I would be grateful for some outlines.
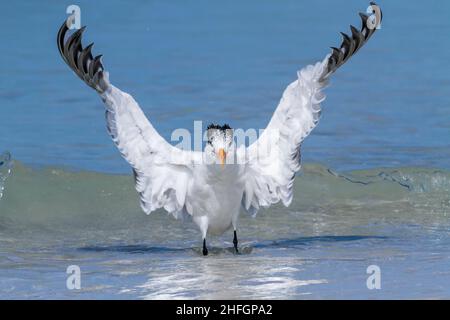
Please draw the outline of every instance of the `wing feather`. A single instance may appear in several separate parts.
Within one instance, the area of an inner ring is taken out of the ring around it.
[[[326,97],[323,91],[327,85],[329,77],[363,46],[374,33],[376,29],[368,29],[366,21],[368,17],[361,13],[362,26],[360,31],[351,25],[351,36],[342,33],[342,43],[339,48],[333,47],[331,54],[327,55],[323,61],[307,66],[298,72],[298,78],[287,87],[268,125],[257,141],[245,149],[245,158],[247,162],[245,177],[245,185],[242,206],[245,211],[255,215],[260,207],[267,207],[280,201],[286,206],[290,205],[293,195],[293,184],[296,172],[301,169],[301,154],[300,150],[302,142],[318,124],[321,113],[321,104]],[[371,2],[372,6],[377,4]]]
[[[57,41],[59,51],[63,59],[79,78],[99,93],[106,107],[105,117],[107,126],[107,130],[121,154],[132,167],[137,191],[140,196],[142,209],[148,214],[155,210],[162,208],[177,217],[193,210],[186,210],[186,199],[190,183],[193,178],[193,166],[202,160],[202,152],[183,151],[171,145],[161,137],[146,117],[133,97],[110,84],[108,74],[104,69],[100,55],[93,58],[91,51],[93,43],[83,49],[82,38],[85,26],[66,38],[67,28],[65,21],[58,32]]]

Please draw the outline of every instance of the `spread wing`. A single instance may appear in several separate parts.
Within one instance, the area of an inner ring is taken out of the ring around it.
[[[196,152],[184,151],[171,145],[161,137],[146,117],[133,97],[110,84],[108,74],[104,69],[101,59],[101,55],[93,57],[91,51],[93,44],[83,48],[81,41],[85,27],[78,30],[66,38],[68,28],[64,22],[58,33],[57,40],[59,51],[64,60],[80,79],[99,93],[106,107],[106,119],[108,132],[122,155],[133,168],[136,184],[136,189],[140,195],[142,209],[148,214],[157,209],[163,208],[176,217],[188,212],[185,205],[187,191],[193,177],[192,170],[193,166],[202,160],[202,152]]]
[[[327,84],[330,75],[346,62],[366,43],[376,30],[367,28],[368,15],[361,14],[362,26],[360,31],[351,25],[351,36],[341,32],[343,39],[340,48],[332,48],[332,53],[326,56],[324,60],[313,65],[309,65],[298,72],[298,79],[290,84],[285,90],[280,102],[273,115],[268,125],[257,141],[247,148],[245,157],[247,163],[244,196],[241,204],[245,210],[252,214],[256,214],[260,206],[266,207],[281,200],[286,207],[291,204],[293,192],[293,183],[296,172],[300,170],[301,160],[300,148],[302,142],[318,124],[321,110],[321,103],[325,98],[323,91]],[[377,4],[371,3],[372,7]]]

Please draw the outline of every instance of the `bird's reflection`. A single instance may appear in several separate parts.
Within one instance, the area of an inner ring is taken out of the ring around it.
[[[305,262],[298,259],[263,257],[257,257],[243,254],[230,259],[227,254],[213,254],[207,258],[198,259],[196,252],[196,257],[188,260],[176,261],[166,261],[162,260],[149,271],[147,282],[137,287],[143,293],[142,297],[146,299],[249,299],[257,298],[262,299],[275,299],[304,294],[309,294],[305,289],[307,285],[327,283],[326,279],[302,279],[302,266]]]

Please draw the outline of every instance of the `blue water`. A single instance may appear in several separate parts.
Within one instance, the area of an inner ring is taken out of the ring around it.
[[[285,88],[296,76],[296,71],[305,65],[322,59],[329,51],[328,47],[340,44],[339,31],[347,32],[349,23],[359,26],[359,18],[356,13],[366,8],[366,2],[353,0],[338,6],[335,2],[322,0],[312,2],[284,1],[280,4],[265,0],[240,2],[230,1],[212,4],[208,1],[169,1],[132,2],[108,1],[102,2],[80,1],[82,24],[88,25],[85,42],[95,41],[94,53],[104,53],[104,63],[110,72],[112,82],[135,97],[158,130],[167,140],[175,128],[193,129],[193,121],[229,123],[235,128],[265,128]],[[345,169],[398,166],[450,167],[450,109],[448,95],[450,76],[447,60],[450,54],[450,46],[446,38],[450,32],[450,4],[442,1],[430,1],[426,4],[414,4],[398,1],[383,1],[384,21],[380,31],[361,53],[335,75],[328,90],[321,123],[303,145],[303,159],[307,162],[319,162],[334,168]],[[0,147],[12,152],[16,158],[33,165],[53,164],[109,172],[129,172],[128,166],[120,157],[106,133],[101,100],[70,72],[56,51],[55,34],[66,15],[65,10],[70,1],[44,2],[19,1],[2,4],[0,69],[2,73],[0,89]]]
[[[259,298],[449,298],[449,256],[450,166],[450,76],[448,60],[450,53],[450,2],[433,0],[421,3],[379,0],[385,14],[382,27],[364,49],[333,76],[323,107],[321,122],[303,144],[302,160],[316,168],[297,178],[296,201],[292,208],[275,207],[256,219],[243,218],[241,232],[246,255],[236,257],[227,250],[230,234],[214,240],[211,258],[203,259],[198,252],[197,230],[166,217],[162,212],[147,218],[138,208],[128,165],[121,157],[105,131],[104,110],[100,99],[71,72],[59,56],[56,46],[56,32],[66,17],[65,8],[73,1],[12,1],[2,3],[0,25],[0,152],[9,151],[16,164],[10,173],[0,163],[0,188],[4,188],[0,206],[0,298]],[[84,43],[95,41],[94,53],[102,53],[112,83],[133,95],[158,131],[168,140],[175,128],[193,129],[193,121],[228,123],[235,128],[265,128],[286,86],[295,79],[297,70],[326,56],[329,47],[340,44],[339,31],[349,32],[348,24],[360,25],[357,11],[364,11],[369,2],[350,0],[338,4],[333,0],[301,1],[119,1],[75,1],[81,8],[82,25],[88,25]],[[65,289],[66,265],[76,263],[88,272],[88,288],[77,293]],[[386,280],[381,291],[365,288],[366,266],[379,263]],[[378,179],[364,187],[339,176]],[[226,271],[238,266],[243,272],[237,276]]]

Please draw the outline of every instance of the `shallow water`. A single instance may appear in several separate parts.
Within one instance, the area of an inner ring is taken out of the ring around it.
[[[87,172],[70,172],[55,168],[35,171],[16,163],[7,181],[4,196],[0,203],[0,289],[3,298],[142,298],[151,299],[174,298],[314,298],[448,298],[450,294],[449,250],[450,172],[415,168],[365,170],[338,174],[320,165],[306,165],[301,176],[296,179],[294,203],[287,209],[279,205],[263,211],[255,218],[242,215],[238,232],[241,255],[233,254],[231,231],[220,237],[209,237],[210,256],[202,257],[200,235],[193,223],[177,221],[161,211],[146,217],[139,208],[131,177]],[[66,290],[66,267],[77,264],[81,269],[81,290]],[[368,290],[366,268],[374,264],[381,268],[382,290]]]
[[[448,58],[450,47],[445,37],[450,33],[450,3],[436,0],[421,5],[379,0],[384,12],[383,26],[365,48],[334,76],[324,104],[321,122],[301,148],[305,167],[296,179],[294,202],[288,209],[280,205],[262,211],[255,219],[241,215],[238,233],[242,255],[233,254],[231,233],[209,239],[210,256],[201,256],[199,232],[191,222],[176,221],[161,211],[146,217],[140,210],[129,167],[107,137],[101,100],[70,72],[58,55],[54,38],[65,16],[66,3],[10,2],[2,4],[0,78],[0,298],[98,298],[149,299],[174,298],[261,298],[313,299],[328,298],[450,298],[450,170],[450,118]],[[336,6],[335,1],[232,1],[212,3],[208,1],[127,1],[77,1],[82,10],[82,24],[88,25],[85,42],[95,41],[94,52],[102,53],[113,83],[134,96],[157,129],[168,140],[175,128],[193,129],[193,121],[228,123],[235,128],[264,128],[286,85],[295,79],[296,69],[323,58],[330,46],[340,43],[338,31],[348,31],[348,23],[359,25],[358,11],[364,11],[366,3],[354,0]],[[66,267],[77,264],[81,269],[81,290],[66,289]],[[381,268],[381,290],[368,290],[366,268],[374,264]]]

